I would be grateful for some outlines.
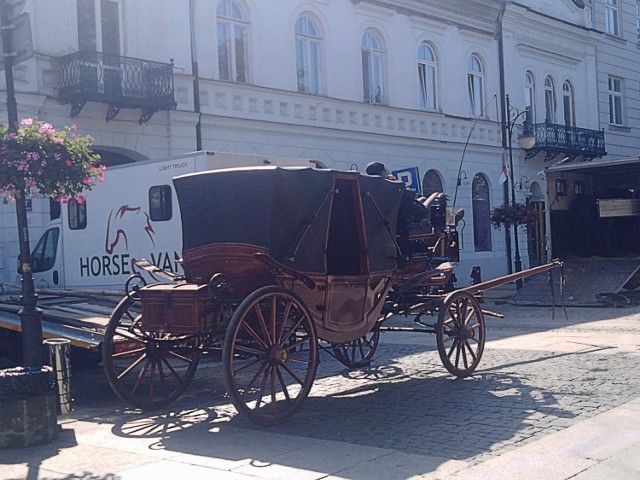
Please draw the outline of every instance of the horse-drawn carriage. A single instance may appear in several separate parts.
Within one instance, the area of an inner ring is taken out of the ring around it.
[[[485,288],[515,280],[514,275],[450,292],[453,264],[458,258],[459,249],[455,227],[435,228],[423,219],[403,226],[406,191],[402,183],[351,172],[305,168],[260,168],[217,170],[174,178],[182,219],[184,276],[176,277],[142,261],[139,265],[155,275],[171,275],[173,282],[137,285],[132,277],[126,287],[127,293],[110,318],[103,344],[103,361],[108,381],[120,398],[137,407],[164,405],[180,397],[193,377],[202,353],[216,349],[222,351],[222,368],[227,392],[236,409],[261,423],[277,422],[293,414],[307,397],[315,377],[321,351],[326,351],[350,368],[369,364],[386,321],[395,314],[411,316],[429,333],[435,333],[439,354],[447,370],[458,377],[472,374],[482,357],[485,339],[484,313],[475,296]],[[553,268],[556,262],[516,274],[518,278]]]

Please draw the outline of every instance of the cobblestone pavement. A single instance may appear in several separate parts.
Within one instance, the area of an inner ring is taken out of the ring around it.
[[[324,352],[312,393],[298,413],[286,423],[268,428],[256,426],[236,414],[225,398],[220,364],[213,359],[206,360],[200,367],[189,391],[166,412],[158,415],[127,412],[109,390],[100,369],[80,369],[73,378],[78,413],[102,422],[113,422],[119,434],[126,437],[159,436],[165,449],[187,453],[207,452],[209,447],[184,441],[190,427],[203,422],[217,431],[258,430],[310,439],[339,441],[348,444],[389,449],[410,454],[427,455],[479,463],[640,397],[640,308],[570,308],[568,321],[561,310],[556,310],[554,321],[549,308],[484,305],[489,309],[505,312],[506,320],[488,318],[487,346],[476,374],[464,380],[457,380],[447,373],[439,360],[434,336],[388,332],[383,334],[373,364],[367,368],[349,371]],[[564,344],[538,348],[526,339],[541,333],[552,339],[562,336]],[[635,344],[625,350],[615,349],[618,339],[632,339]],[[165,434],[169,429],[182,431],[181,436]]]

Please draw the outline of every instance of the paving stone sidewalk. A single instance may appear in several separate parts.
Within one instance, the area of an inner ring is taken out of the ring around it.
[[[576,478],[588,480],[596,467],[615,471],[614,479],[637,478],[634,464],[622,452],[640,457],[640,388],[640,309],[570,308],[568,321],[557,311],[553,321],[550,309],[486,304],[486,308],[504,311],[506,320],[488,319],[487,347],[476,375],[457,381],[440,364],[433,335],[384,333],[373,366],[349,372],[325,353],[313,389],[300,411],[288,422],[270,428],[258,427],[236,414],[224,395],[219,362],[214,357],[202,363],[188,392],[167,410],[156,412],[129,411],[110,391],[100,368],[74,368],[75,411],[60,418],[62,430],[59,440],[51,445],[19,450],[0,450],[0,479],[50,479],[119,480],[151,478],[218,478],[236,480],[292,478],[369,480],[382,479],[525,478],[526,452],[535,467],[545,480]],[[594,453],[589,449],[605,439],[612,445]]]

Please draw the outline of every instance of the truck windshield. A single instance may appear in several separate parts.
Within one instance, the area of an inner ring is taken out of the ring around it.
[[[60,230],[59,228],[52,228],[43,233],[32,253],[32,269],[33,273],[46,271],[54,267]]]

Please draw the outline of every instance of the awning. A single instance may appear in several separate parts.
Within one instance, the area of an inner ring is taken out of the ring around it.
[[[583,173],[589,173],[588,170],[599,169],[604,168],[616,173],[621,173],[627,170],[637,172],[636,168],[640,163],[640,157],[635,156],[633,157],[623,157],[615,159],[607,159],[601,158],[583,162],[571,163],[564,163],[561,161],[544,169],[545,172],[582,171],[586,171]]]

